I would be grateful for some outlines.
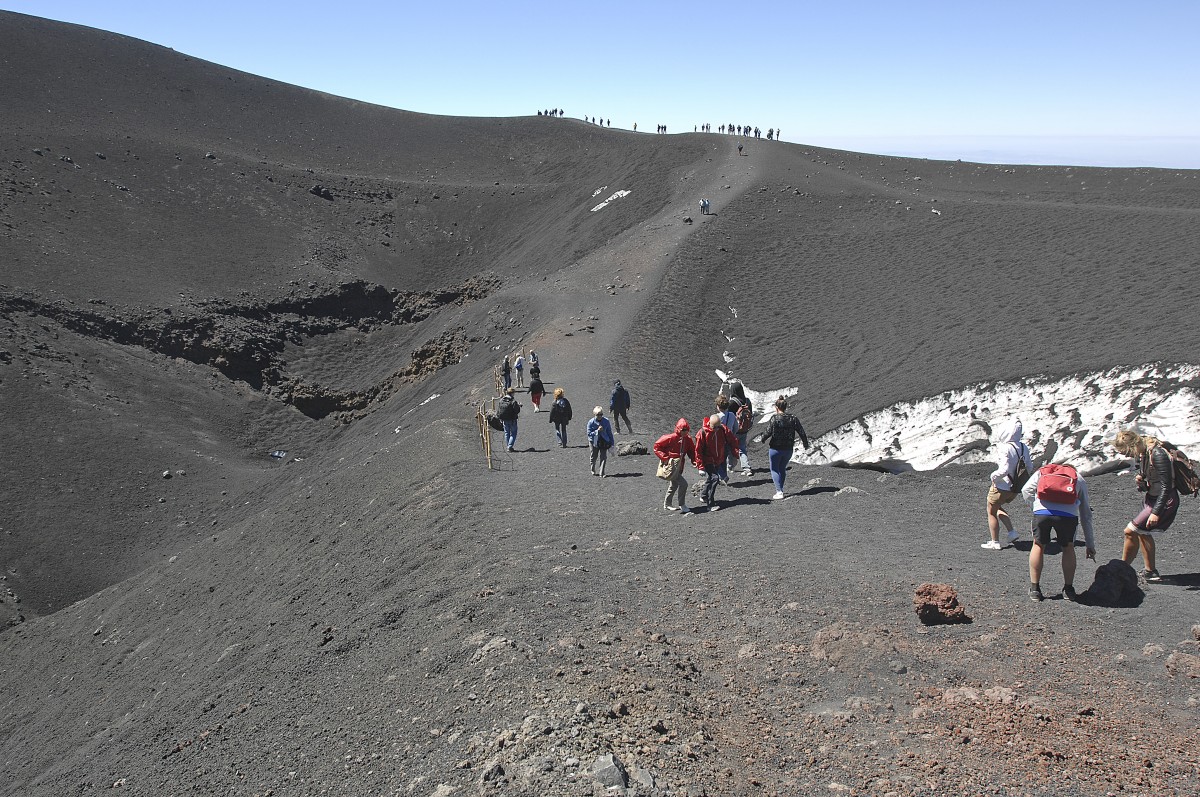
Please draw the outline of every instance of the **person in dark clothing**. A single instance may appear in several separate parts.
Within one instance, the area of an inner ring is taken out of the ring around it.
[[[751,476],[752,472],[748,458],[748,442],[749,434],[754,424],[754,410],[750,399],[746,396],[743,384],[739,381],[734,381],[731,386],[730,393],[730,401],[738,423],[736,434],[739,444],[739,465],[743,476]]]
[[[570,403],[565,396],[564,389],[560,387],[554,390],[554,400],[550,412],[549,422],[554,424],[556,436],[562,448],[567,446],[567,428],[572,416],[572,409]]]
[[[614,388],[610,397],[610,408],[616,432],[621,432],[621,419],[625,421],[628,432],[632,433],[632,426],[627,415],[627,411],[631,406],[630,396],[627,390],[622,386],[620,380],[615,380]]]
[[[1137,490],[1146,494],[1141,512],[1126,527],[1122,558],[1127,563],[1133,563],[1140,548],[1145,565],[1142,576],[1149,582],[1162,581],[1156,567],[1156,552],[1155,535],[1167,530],[1174,521],[1179,503],[1179,494],[1174,481],[1174,467],[1169,453],[1158,438],[1140,435],[1132,430],[1124,430],[1117,433],[1112,446],[1122,455],[1135,459],[1139,464],[1139,472],[1136,477]]]
[[[787,399],[781,395],[775,402],[775,414],[769,418],[766,430],[760,438],[768,443],[770,470],[776,491],[772,499],[779,500],[785,497],[783,492],[787,467],[793,454],[796,435],[800,437],[806,451],[810,446],[809,441],[802,425],[795,416],[787,412]]]
[[[534,407],[534,412],[540,412],[540,404],[542,397],[546,392],[544,386],[539,376],[532,376],[531,370],[531,380],[529,386],[529,393],[531,401]]]
[[[522,406],[515,400],[514,389],[510,387],[506,391],[506,395],[502,397],[497,406],[497,416],[503,424],[507,452],[514,452],[518,431],[518,417]]]
[[[508,356],[506,354],[503,359],[501,367],[503,383],[503,388],[507,391],[512,385],[512,366]]]

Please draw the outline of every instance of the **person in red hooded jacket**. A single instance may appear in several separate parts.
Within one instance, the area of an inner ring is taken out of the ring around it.
[[[707,477],[701,494],[709,511],[718,511],[721,507],[715,500],[715,493],[721,477],[720,473],[727,455],[737,456],[739,452],[737,437],[724,425],[720,413],[705,418],[702,429],[695,438],[697,468]]]
[[[654,443],[653,452],[669,470],[671,475],[664,501],[664,509],[674,511],[678,510],[685,515],[689,512],[686,502],[688,484],[684,477],[684,458],[690,459],[695,465],[696,461],[696,452],[694,443],[690,435],[690,426],[686,419],[680,418],[675,425],[675,431],[662,436]],[[678,507],[671,506],[672,498],[678,494]]]

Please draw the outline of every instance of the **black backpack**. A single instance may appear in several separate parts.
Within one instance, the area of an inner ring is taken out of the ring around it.
[[[1014,491],[1020,491],[1028,481],[1030,477],[1030,473],[1025,463],[1025,458],[1022,452],[1023,444],[1012,442],[1010,444],[1015,446],[1018,454],[1018,461],[1010,478]]]
[[[497,415],[502,420],[511,421],[517,419],[520,410],[520,406],[512,396],[506,396],[499,401]]]
[[[1185,454],[1170,443],[1164,441],[1160,444],[1167,451],[1172,463],[1174,487],[1180,495],[1189,495],[1196,497],[1200,491],[1200,478],[1197,474],[1193,464]]]

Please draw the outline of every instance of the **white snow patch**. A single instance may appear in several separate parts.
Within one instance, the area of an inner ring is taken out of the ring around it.
[[[592,195],[593,198],[597,196],[602,192],[608,188],[607,184],[595,190]]]
[[[722,355],[723,359],[727,364],[733,362],[735,358],[730,352],[726,350]]]
[[[440,397],[440,394],[432,394],[430,397],[420,403],[418,406],[423,406],[436,399]]]
[[[590,212],[595,212],[602,209],[615,200],[622,198],[630,194],[631,192],[627,190],[618,190],[601,203],[592,208]]]
[[[804,464],[876,464],[893,471],[934,469],[944,465],[994,461],[999,436],[1012,418],[1021,418],[1025,439],[1036,461],[1071,462],[1085,474],[1107,470],[1123,460],[1108,444],[1119,429],[1131,428],[1166,439],[1190,453],[1200,452],[1200,366],[1152,364],[1074,375],[1060,380],[1038,377],[968,386],[910,402],[903,402],[863,415],[817,438],[808,452],[798,447],[792,461]],[[760,392],[746,389],[746,394],[759,410],[768,410],[776,395],[795,395],[796,389]],[[729,378],[718,370],[721,380]]]

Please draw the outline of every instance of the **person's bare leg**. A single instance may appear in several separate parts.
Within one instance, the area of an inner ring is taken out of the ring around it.
[[[1156,570],[1156,554],[1155,541],[1150,535],[1138,534],[1141,550],[1147,570]]]
[[[999,513],[1004,511],[1000,506],[989,501],[987,504],[987,519],[990,538],[993,542],[998,542],[999,536]]]
[[[1002,506],[997,509],[997,518],[1001,524],[1005,527],[1007,533],[1011,533],[1014,527],[1010,517],[1004,508]]]
[[[1141,535],[1138,534],[1134,526],[1131,524],[1124,529],[1124,537],[1122,558],[1125,563],[1132,564],[1138,552],[1140,546],[1139,539]]]
[[[1072,540],[1063,546],[1062,555],[1062,566],[1064,581],[1064,586],[1073,586],[1073,580],[1076,570],[1077,560],[1075,550],[1074,541]]]
[[[1029,561],[1029,575],[1031,584],[1040,584],[1040,576],[1043,568],[1044,554],[1041,544],[1035,539],[1030,552]]]

